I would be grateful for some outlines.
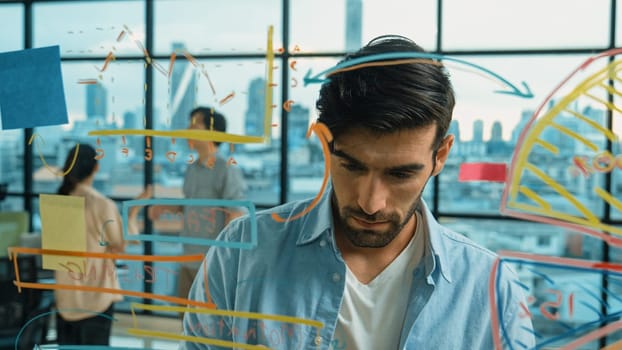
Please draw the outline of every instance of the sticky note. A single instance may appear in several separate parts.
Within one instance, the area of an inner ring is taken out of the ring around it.
[[[3,130],[67,124],[68,120],[66,103],[61,71],[60,52],[59,46],[47,47],[0,53],[0,94],[1,126]]]
[[[41,194],[39,197],[39,205],[41,220],[41,241],[43,249],[49,249],[73,251],[86,252],[86,230],[84,206],[84,197],[60,195],[53,195]],[[68,263],[75,263],[82,268],[85,257],[71,257],[43,255],[42,262],[44,269],[67,271],[63,266]]]
[[[492,163],[480,162],[478,163],[464,163],[460,165],[458,181],[462,182],[473,181],[504,182],[506,179],[506,163]]]

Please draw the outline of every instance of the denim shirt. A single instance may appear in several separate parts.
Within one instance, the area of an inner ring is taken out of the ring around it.
[[[294,202],[256,213],[258,239],[256,247],[250,250],[216,247],[210,249],[190,291],[189,299],[210,303],[220,315],[198,311],[186,312],[183,323],[183,333],[190,340],[181,342],[181,350],[236,348],[234,343],[261,344],[272,349],[350,349],[348,345],[333,337],[345,288],[346,265],[334,241],[330,195],[329,189],[315,208],[301,217],[294,217],[308,207],[312,200]],[[415,271],[400,339],[399,349],[495,349],[493,338],[493,318],[489,288],[492,269],[498,259],[495,254],[438,224],[423,201],[420,206],[429,235],[423,259]],[[521,314],[520,304],[526,305],[524,295],[515,273],[503,263],[498,274],[495,315],[499,314],[496,336],[503,348],[528,349],[536,346],[530,318]],[[251,242],[251,217],[245,216],[232,221],[218,237],[223,240]],[[393,317],[378,310],[374,317]],[[295,218],[284,222],[275,221],[273,214],[283,219]],[[232,315],[231,311],[254,313]],[[292,318],[283,320],[284,315]]]

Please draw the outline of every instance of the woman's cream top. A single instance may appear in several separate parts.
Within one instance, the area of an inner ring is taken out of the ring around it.
[[[114,202],[100,193],[92,187],[87,185],[78,185],[71,195],[85,197],[86,246],[88,252],[107,253],[122,253],[125,245],[122,232],[122,223],[118,208]],[[86,258],[82,265],[73,263],[65,265],[64,270],[55,271],[56,284],[79,286],[86,286],[118,290],[120,287],[114,260],[102,258]],[[123,299],[121,294],[75,290],[57,289],[55,292],[56,306],[63,319],[70,321],[75,321],[95,316],[109,308],[111,304]],[[135,232],[132,228],[131,232]]]

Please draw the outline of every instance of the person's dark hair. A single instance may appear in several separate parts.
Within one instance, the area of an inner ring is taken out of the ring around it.
[[[193,116],[198,112],[202,117],[203,122],[207,130],[212,130],[222,132],[226,132],[227,123],[224,115],[216,111],[211,107],[205,106],[201,106],[192,110],[190,113],[191,123]],[[220,142],[214,142],[215,146],[219,146]]]
[[[65,176],[64,174],[62,182],[56,193],[63,195],[69,195],[75,188],[78,183],[92,174],[98,162],[95,158],[96,156],[96,152],[94,148],[86,144],[78,144],[70,149],[67,155],[63,168],[63,173],[70,169],[70,170]]]
[[[401,63],[394,62],[398,59],[386,59],[376,63],[387,62],[386,66],[381,64],[340,71],[328,76],[328,81],[322,85],[316,105],[319,113],[318,121],[324,123],[336,139],[343,132],[352,128],[361,127],[379,133],[390,133],[404,129],[417,128],[433,124],[438,125],[433,150],[439,147],[449,127],[455,102],[454,92],[447,72],[440,62],[424,58]],[[426,52],[410,39],[395,35],[387,35],[375,38],[359,50],[345,57],[340,63],[357,58],[378,54],[397,52]]]

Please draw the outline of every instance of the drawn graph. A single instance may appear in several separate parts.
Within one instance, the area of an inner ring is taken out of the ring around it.
[[[613,49],[589,58],[560,83],[542,102],[522,132],[513,156],[502,198],[500,211],[507,215],[527,220],[555,225],[595,237],[617,247],[622,246],[622,228],[603,221],[603,202],[613,211],[622,212],[622,201],[606,186],[605,175],[622,170],[619,139],[610,126],[622,122],[622,109],[619,103],[622,92],[622,60],[615,56],[622,53],[622,49]],[[622,307],[622,265],[611,263],[535,255],[521,252],[502,252],[489,281],[495,348],[524,349],[529,348],[518,339],[511,339],[500,320],[503,309],[499,299],[499,275],[506,264],[512,265],[521,277],[521,281],[515,281],[524,291],[527,296],[526,304],[520,304],[521,317],[530,317],[534,324],[535,348],[577,349],[587,344],[591,346],[606,336],[616,339],[620,338]],[[563,163],[565,171],[552,173],[541,164]],[[622,342],[615,342],[602,349],[620,349]]]

